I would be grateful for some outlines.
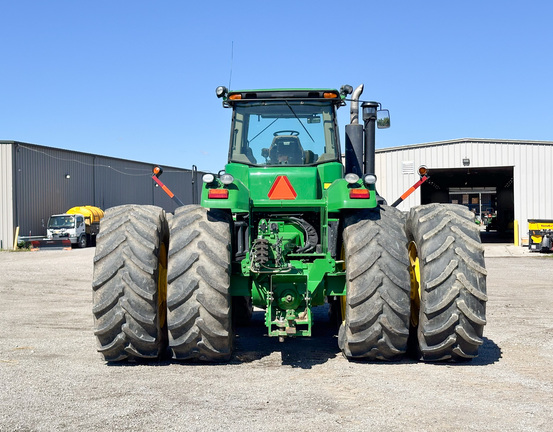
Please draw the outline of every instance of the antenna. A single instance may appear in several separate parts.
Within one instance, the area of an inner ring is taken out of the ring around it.
[[[232,41],[231,44],[231,59],[230,70],[229,83],[228,87],[230,91],[231,88],[232,75],[233,65],[233,49],[234,41]]]

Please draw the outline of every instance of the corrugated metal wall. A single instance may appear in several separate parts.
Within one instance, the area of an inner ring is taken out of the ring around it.
[[[13,228],[13,174],[12,145],[4,145],[0,144],[0,249],[9,249],[13,244],[14,235]]]
[[[467,139],[377,150],[375,171],[378,177],[378,192],[391,203],[418,180],[417,168],[422,164],[431,168],[463,168],[463,158],[470,158],[470,167],[503,167],[512,166],[514,174],[514,217],[519,223],[519,237],[526,237],[528,229],[527,219],[553,219],[553,182],[550,177],[553,160],[553,142]],[[415,192],[398,207],[405,210],[420,204],[420,192]],[[404,173],[403,168],[411,161],[415,172]]]
[[[13,204],[6,202],[5,209],[14,208],[14,218],[8,230],[16,226],[20,226],[20,236],[42,236],[46,234],[46,226],[49,215],[63,212],[74,206],[87,205],[94,205],[104,209],[123,204],[155,204],[172,213],[177,206],[175,202],[169,198],[161,188],[156,187],[151,177],[153,164],[125,160],[23,143],[2,141],[1,145],[3,153],[13,148],[14,185],[15,189]],[[171,167],[164,167],[163,181],[185,203],[193,203],[192,171]],[[4,211],[4,205],[7,186],[2,185],[2,215]],[[2,168],[12,165],[2,159]],[[202,173],[198,173],[196,178],[201,179]],[[2,234],[2,240],[10,238]],[[202,186],[200,181],[195,187]]]
[[[50,148],[15,143],[13,148],[15,159],[15,200],[14,204],[15,214],[15,224],[20,227],[20,236],[34,236],[46,234],[45,226],[50,214],[61,213],[76,205],[93,205],[92,185],[93,169],[89,155]]]

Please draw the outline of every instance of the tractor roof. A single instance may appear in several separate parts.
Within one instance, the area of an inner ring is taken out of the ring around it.
[[[232,105],[239,101],[266,100],[288,100],[292,99],[315,100],[322,100],[331,101],[342,106],[345,96],[335,89],[259,89],[257,90],[249,90],[229,91],[224,103],[228,105]]]

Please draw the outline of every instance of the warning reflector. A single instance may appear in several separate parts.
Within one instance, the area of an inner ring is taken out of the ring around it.
[[[298,196],[291,184],[289,180],[286,176],[280,175],[275,180],[268,194],[269,199],[274,200],[293,200]]]

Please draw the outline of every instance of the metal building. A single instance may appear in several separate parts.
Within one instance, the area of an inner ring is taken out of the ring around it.
[[[133,161],[13,141],[0,141],[0,249],[7,249],[13,246],[16,227],[19,227],[19,236],[44,236],[49,215],[63,212],[74,206],[93,205],[104,209],[123,204],[151,204],[159,206],[172,213],[177,205],[152,181],[152,169],[154,164]],[[199,202],[198,198],[201,175],[197,171],[165,166],[162,181],[185,203]]]
[[[497,212],[498,230],[512,234],[514,244],[521,244],[521,240],[528,237],[528,219],[553,219],[553,182],[550,175],[553,164],[553,142],[546,141],[493,140],[485,139],[461,139],[377,150],[375,170],[378,178],[378,192],[392,203],[419,179],[417,170],[420,165],[426,165],[430,170],[430,180],[423,184],[421,188],[397,207],[406,211],[412,206],[434,202],[448,202],[464,204],[481,217],[488,212]]]

